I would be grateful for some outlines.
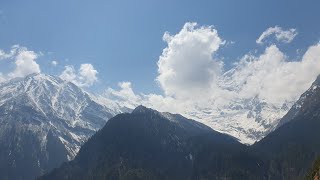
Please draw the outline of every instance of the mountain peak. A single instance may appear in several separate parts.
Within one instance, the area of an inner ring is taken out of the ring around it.
[[[140,113],[144,113],[148,111],[155,111],[142,105],[140,105],[136,107],[132,112],[133,114]]]
[[[35,179],[28,176],[37,176],[46,171],[56,167],[62,162],[73,159],[79,150],[81,145],[89,139],[94,133],[105,125],[106,121],[115,115],[116,113],[103,104],[98,102],[88,93],[71,82],[66,81],[57,76],[38,73],[34,73],[23,77],[18,77],[4,82],[0,84],[0,124],[6,124],[0,127],[0,131],[1,137],[13,137],[11,142],[9,138],[5,138],[5,141],[0,140],[0,147],[7,150],[0,152],[0,167],[3,167],[3,162],[10,164],[21,164],[18,166],[13,166],[8,169],[9,174],[14,168],[20,178],[14,178],[9,175],[2,176],[0,175],[0,179],[6,178],[13,179]],[[32,147],[32,154],[19,156],[22,151],[29,152]],[[7,152],[14,154],[18,154],[15,158],[11,157]],[[15,144],[20,147],[18,150],[10,145]],[[8,159],[1,159],[1,157],[8,157]]]
[[[11,84],[12,85],[17,85],[19,84],[23,86],[36,86],[46,84],[48,83],[54,85],[58,85],[66,83],[66,81],[62,80],[60,77],[56,76],[39,73],[33,73],[23,77],[17,77],[1,83],[3,87],[4,86]]]
[[[60,78],[60,77],[52,75],[39,73],[34,73],[32,74],[31,74],[25,77],[24,79],[31,79],[37,81],[53,81],[59,83],[61,83],[66,82]]]
[[[58,78],[58,77],[46,74],[40,73],[34,73],[30,74],[24,77],[19,77],[14,79],[43,79],[54,78]]]

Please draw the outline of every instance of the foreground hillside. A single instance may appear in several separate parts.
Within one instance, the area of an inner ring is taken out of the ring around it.
[[[120,114],[108,121],[105,127],[92,137],[81,149],[78,155],[73,161],[66,163],[60,168],[45,176],[39,179],[209,179],[216,178],[220,179],[225,178],[230,179],[254,179],[258,178],[255,173],[259,172],[260,167],[256,166],[257,163],[263,165],[263,161],[248,154],[246,146],[241,144],[236,140],[230,136],[219,133],[201,124],[183,117],[179,115],[165,114],[140,106],[134,110],[131,114]],[[248,169],[243,172],[243,168]]]
[[[318,158],[314,163],[308,174],[306,178],[308,180],[319,180],[320,178],[320,158]]]

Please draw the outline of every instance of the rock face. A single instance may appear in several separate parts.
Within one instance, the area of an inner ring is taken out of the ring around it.
[[[6,82],[0,84],[0,179],[33,179],[41,174],[58,166],[63,162],[73,159],[82,144],[99,129],[104,126],[107,120],[120,112],[109,108],[97,102],[87,93],[73,84],[62,80],[57,77],[40,74],[33,74],[23,78],[19,78]]]

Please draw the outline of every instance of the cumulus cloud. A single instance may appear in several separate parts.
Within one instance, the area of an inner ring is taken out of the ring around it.
[[[0,82],[3,81],[18,77],[24,77],[30,74],[37,73],[41,73],[41,69],[39,64],[37,62],[37,58],[43,54],[41,52],[37,53],[19,45],[15,45],[7,52],[1,49],[0,50],[0,60],[5,60],[7,64],[13,64],[14,68],[7,73],[4,74],[0,71]],[[92,85],[98,81],[97,75],[98,71],[94,68],[92,64],[81,64],[79,69],[76,71],[72,65],[66,65],[64,71],[59,75],[63,79],[72,82],[81,87],[88,87]],[[58,61],[54,60],[50,62],[52,66],[58,65]]]
[[[120,104],[126,104],[131,107],[141,104],[158,110],[181,114],[204,123],[219,131],[224,132],[243,139],[247,143],[253,143],[255,139],[249,134],[255,131],[263,134],[266,130],[264,124],[270,125],[283,116],[300,95],[309,88],[320,72],[320,43],[310,46],[300,60],[292,60],[275,45],[267,46],[262,54],[246,54],[230,69],[226,71],[221,60],[214,58],[220,47],[225,43],[218,35],[217,31],[211,26],[198,26],[194,23],[187,23],[175,36],[165,32],[163,38],[167,45],[160,56],[158,62],[158,75],[156,79],[165,95],[153,94],[135,94],[130,83],[120,84],[119,90],[109,88],[107,92],[114,95],[113,99],[121,99]],[[296,30],[290,30],[285,33],[272,29],[262,34],[261,43],[269,34],[275,34],[278,41],[289,42],[293,39],[289,32],[295,36]],[[259,113],[255,116],[257,120],[250,118],[250,113]],[[262,106],[267,107],[259,110]]]
[[[9,77],[23,77],[30,74],[35,73],[39,73],[41,72],[39,64],[36,61],[36,60],[38,56],[34,51],[30,51],[26,49],[28,48],[19,48],[19,49],[15,58],[15,64],[16,66],[13,72],[9,73]]]
[[[2,50],[0,50],[0,60],[9,60],[13,62],[15,66],[13,70],[7,74],[2,74],[2,72],[0,78],[1,76],[2,81],[6,79],[9,79],[17,77],[23,77],[30,74],[35,73],[40,73],[41,71],[39,64],[36,61],[38,57],[38,55],[36,52],[28,50],[26,47],[22,47],[18,45],[14,45],[8,53]]]
[[[123,105],[124,106],[129,108],[133,108],[142,103],[142,96],[135,93],[132,88],[131,82],[120,82],[119,84],[118,82],[119,90],[114,90],[116,89],[109,88],[105,91],[104,96],[105,97],[108,99],[116,102]]]
[[[59,77],[67,81],[73,82],[76,81],[77,77],[76,72],[73,66],[69,65],[67,65],[64,70]]]
[[[86,86],[90,86],[94,84],[96,81],[97,83],[98,78],[97,77],[98,71],[94,68],[92,64],[81,64],[79,71],[79,77],[80,81],[82,81],[85,87]]]
[[[279,105],[289,102],[295,101],[308,87],[315,79],[320,72],[320,59],[316,56],[320,53],[319,44],[310,47],[300,61],[291,61],[276,45],[272,45],[266,48],[265,52],[260,55],[256,56],[249,54],[245,55],[234,67],[227,71],[224,71],[223,62],[213,58],[219,47],[225,43],[218,35],[217,31],[211,26],[199,26],[195,23],[186,23],[182,29],[175,35],[164,34],[164,39],[167,45],[159,59],[158,64],[158,70],[159,74],[157,79],[165,93],[165,95],[184,100],[187,98],[192,99],[194,104],[205,104],[211,106],[214,102],[218,106],[232,102],[236,99],[241,98],[248,99],[256,97],[268,103]],[[280,27],[276,26],[265,31],[260,38],[259,42],[271,34],[275,34],[277,39],[281,41],[287,42],[291,41],[297,34],[295,29],[284,31]],[[212,102],[208,104],[208,100]]]
[[[227,81],[222,81],[224,87],[228,84],[228,88],[236,91],[238,97],[248,98],[257,96],[261,99],[268,103],[271,103],[277,105],[281,105],[286,102],[291,102],[296,100],[312,83],[320,72],[320,59],[316,56],[320,54],[320,44],[315,45],[310,47],[300,61],[291,61],[286,57],[284,53],[279,50],[277,46],[273,45],[267,47],[264,53],[258,57],[252,56],[244,56],[236,67],[232,70],[232,74],[229,76]]]
[[[60,78],[64,79],[64,80],[72,82],[77,85],[81,87],[87,87],[92,86],[95,82],[99,81],[98,80],[97,76],[98,72],[93,66],[92,64],[81,64],[79,69],[77,72],[72,65],[67,65],[62,73],[61,72]]]
[[[257,56],[250,54],[245,55],[241,59],[234,67],[227,71],[224,71],[223,62],[214,58],[215,53],[224,42],[218,35],[217,31],[211,26],[199,26],[195,23],[186,23],[181,30],[176,35],[170,35],[167,31],[164,35],[163,38],[167,45],[160,57],[158,61],[158,77],[156,78],[164,92],[165,96],[156,94],[142,95],[135,95],[131,88],[131,83],[120,84],[121,90],[117,91],[109,88],[109,93],[139,104],[139,101],[159,109],[174,109],[178,111],[184,111],[187,105],[189,108],[213,108],[231,104],[239,99],[249,99],[258,98],[262,101],[280,107],[284,104],[290,102],[294,102],[312,83],[320,72],[320,45],[318,44],[311,46],[300,61],[292,61],[275,45],[268,46],[262,54]],[[271,29],[264,32],[263,38],[267,36],[266,34],[278,33],[278,38],[283,39],[288,36],[288,32],[295,34],[295,30],[281,31]],[[175,108],[169,107],[170,103]]]
[[[53,66],[57,66],[58,64],[58,62],[54,60],[52,61],[51,62],[52,67]]]
[[[275,35],[276,40],[280,42],[286,43],[290,43],[298,34],[297,30],[292,28],[287,30],[283,30],[281,27],[277,26],[273,27],[271,27],[264,31],[256,41],[257,44],[263,44],[265,39],[272,35]]]
[[[211,26],[199,26],[195,23],[186,23],[181,30],[175,35],[171,35],[167,32],[164,34],[163,39],[167,44],[167,45],[159,59],[158,64],[158,69],[159,75],[157,80],[165,92],[166,95],[173,96],[186,96],[192,93],[206,90],[211,86],[216,77],[220,75],[223,62],[213,58],[215,53],[219,48],[219,47],[225,43],[218,35],[217,31]]]

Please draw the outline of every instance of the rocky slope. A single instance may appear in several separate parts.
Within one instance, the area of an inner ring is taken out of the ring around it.
[[[33,74],[23,78],[17,78],[0,84],[0,179],[31,179],[59,165],[63,162],[73,159],[82,144],[99,129],[104,126],[107,120],[122,111],[120,107],[109,108],[104,105],[97,102],[87,93],[72,83],[64,81],[57,77],[40,74]]]
[[[262,152],[262,155],[266,157],[270,160],[269,165],[269,174],[272,179],[304,179],[314,161],[320,154],[320,142],[316,140],[320,138],[320,133],[319,129],[320,125],[320,87],[319,89],[320,81],[320,77],[315,81],[312,85],[300,98],[280,122],[282,123],[276,130],[268,135],[263,139],[252,146],[252,149],[256,152]]]

